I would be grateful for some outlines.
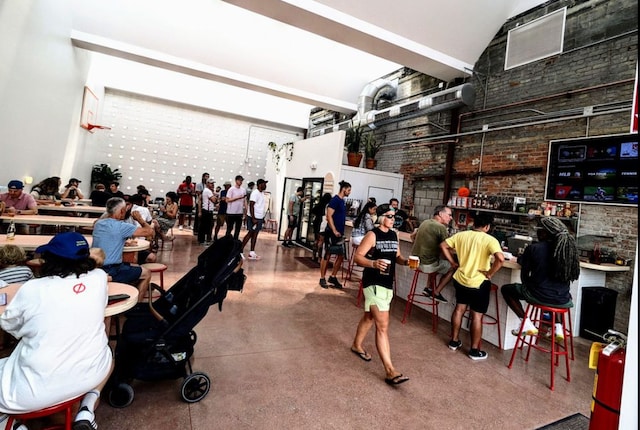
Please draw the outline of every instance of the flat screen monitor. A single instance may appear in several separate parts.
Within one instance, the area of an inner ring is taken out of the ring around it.
[[[545,199],[549,201],[578,202],[600,204],[627,205],[638,206],[638,134],[622,134],[583,138],[554,140],[550,141],[548,165],[545,192]]]

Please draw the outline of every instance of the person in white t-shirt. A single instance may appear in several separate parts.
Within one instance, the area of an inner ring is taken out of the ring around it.
[[[250,250],[248,258],[251,260],[258,260],[261,258],[255,252],[255,247],[258,235],[263,226],[264,218],[266,212],[264,191],[266,188],[267,181],[263,179],[257,179],[256,187],[252,192],[250,196],[248,214],[247,216],[250,218],[249,228],[247,233],[243,239],[242,248],[250,241]]]
[[[244,213],[246,190],[242,186],[244,179],[240,174],[235,177],[235,184],[227,192],[226,198],[227,206],[227,214],[226,218],[227,222],[227,226],[226,235],[229,236],[233,234],[234,239],[238,240],[242,224]]]
[[[104,324],[104,314],[108,299],[107,273],[95,267],[95,262],[90,258],[89,245],[81,233],[67,232],[55,235],[48,244],[40,247],[35,251],[43,256],[42,277],[28,281],[21,286],[0,317],[0,327],[20,340],[11,355],[0,360],[0,412],[6,414],[26,413],[49,407],[85,394],[74,422],[74,429],[96,429],[94,410],[102,389],[113,369],[113,359]],[[0,428],[5,428],[7,416],[0,414]],[[22,423],[13,429],[27,429]]]

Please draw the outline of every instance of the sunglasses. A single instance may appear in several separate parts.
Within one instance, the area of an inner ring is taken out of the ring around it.
[[[395,214],[383,214],[382,216],[388,219],[395,219]]]

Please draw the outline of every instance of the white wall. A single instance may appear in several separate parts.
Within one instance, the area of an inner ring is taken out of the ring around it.
[[[291,178],[322,177],[331,172],[335,178],[339,178],[341,169],[347,167],[342,165],[345,131],[336,132],[308,139],[296,141],[294,145],[294,152],[291,161],[283,161],[279,172],[277,173],[270,152],[267,156],[267,166],[266,175],[269,180],[267,191],[270,191],[273,199],[272,207],[274,212],[272,216],[276,219],[280,219],[280,209],[282,205],[282,197],[284,190],[284,180],[287,176]],[[338,192],[337,185],[338,180],[334,180],[334,193]],[[310,166],[316,165],[315,169]]]
[[[404,178],[402,174],[398,174],[356,167],[343,166],[340,180],[344,180],[348,182],[353,186],[349,198],[366,202],[368,197],[376,197],[377,205],[387,203],[391,197],[397,198],[401,203],[403,180]],[[381,196],[387,197],[386,200],[381,200]]]
[[[70,176],[87,177],[88,171],[73,171],[75,159],[81,151],[76,151],[76,142],[82,137],[79,125],[80,109],[84,85],[89,65],[87,54],[72,47],[69,40],[71,11],[68,0],[50,1],[25,0],[21,1],[3,1],[0,10],[0,121],[2,155],[0,159],[0,183],[6,185],[9,180],[32,176],[35,182],[50,176],[61,176],[64,183]],[[67,150],[71,143],[73,150]]]

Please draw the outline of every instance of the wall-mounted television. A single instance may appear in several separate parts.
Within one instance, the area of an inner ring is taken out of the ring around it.
[[[548,165],[545,192],[545,199],[551,201],[578,202],[599,204],[638,205],[638,134],[622,134],[570,139],[550,140]]]

